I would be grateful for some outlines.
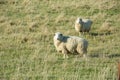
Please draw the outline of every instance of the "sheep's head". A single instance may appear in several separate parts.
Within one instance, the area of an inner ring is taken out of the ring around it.
[[[54,40],[58,40],[62,41],[63,37],[63,34],[59,32],[57,32],[56,34],[55,32]]]
[[[82,19],[81,18],[77,18],[76,23],[81,23],[82,21]]]

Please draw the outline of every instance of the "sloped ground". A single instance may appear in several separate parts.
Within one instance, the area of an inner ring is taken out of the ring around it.
[[[3,80],[117,80],[117,62],[120,57],[120,37],[119,39],[120,32],[119,28],[120,22],[120,0],[103,0],[105,1],[99,0],[62,0],[0,0],[0,79]],[[77,17],[89,18],[93,20],[92,28],[90,34],[87,34],[80,36],[85,38],[89,41],[89,45],[88,52],[89,57],[87,61],[82,58],[77,58],[73,55],[69,55],[69,59],[63,59],[62,55],[57,53],[53,44],[53,40],[54,32],[61,32],[66,35],[71,35],[78,36],[78,34],[74,28],[74,23]]]

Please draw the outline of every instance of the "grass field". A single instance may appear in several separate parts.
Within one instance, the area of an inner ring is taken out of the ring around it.
[[[120,0],[0,0],[0,80],[117,80],[117,63],[120,59],[120,22]],[[80,36],[86,38],[89,42],[88,52],[88,56],[87,62],[83,57],[77,58],[73,55],[69,55],[69,59],[64,59],[62,54],[59,54],[56,50],[53,44],[53,39],[54,33],[58,31],[64,33],[62,34],[68,35],[79,36],[77,32],[75,31],[74,27],[74,23],[77,17],[88,18],[94,21],[90,33]]]

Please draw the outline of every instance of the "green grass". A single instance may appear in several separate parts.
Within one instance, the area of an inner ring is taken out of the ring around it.
[[[120,32],[119,28],[120,22],[120,1],[118,0],[97,0],[99,1],[93,0],[37,0],[0,0],[0,80],[117,80],[117,61],[120,60],[120,37],[119,39]],[[62,54],[58,53],[55,48],[53,44],[53,39],[54,33],[58,31],[64,33],[62,34],[69,35],[78,36],[78,34],[74,28],[74,23],[77,17],[89,18],[93,20],[93,24],[91,29],[90,34],[86,34],[81,37],[85,38],[89,41],[88,54],[89,57],[86,61],[83,57],[78,58],[73,55],[69,55],[69,59],[64,59]],[[104,25],[109,24],[111,25]]]

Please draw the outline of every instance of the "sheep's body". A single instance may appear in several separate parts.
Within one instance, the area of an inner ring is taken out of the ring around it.
[[[81,32],[89,32],[91,28],[91,26],[93,22],[89,19],[84,19],[78,18],[75,23],[75,30],[80,33]]]
[[[56,33],[56,34],[54,37],[54,44],[58,52],[62,52],[65,56],[69,53],[74,54],[78,54],[82,55],[87,53],[87,49],[88,45],[87,39],[86,41],[85,39],[74,36],[61,36],[61,39],[57,38],[58,36],[56,38],[56,35],[59,35],[61,33]]]

